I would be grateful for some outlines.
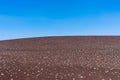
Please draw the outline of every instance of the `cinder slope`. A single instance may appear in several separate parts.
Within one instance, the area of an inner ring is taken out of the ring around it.
[[[39,38],[23,39],[4,41],[0,41],[0,80],[120,80],[120,37],[99,37],[95,36],[91,37],[87,37],[81,36],[83,37],[49,37]]]

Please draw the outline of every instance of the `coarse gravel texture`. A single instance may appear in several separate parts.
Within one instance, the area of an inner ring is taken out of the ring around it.
[[[0,80],[120,80],[120,37],[118,36],[69,36],[63,37],[46,37],[36,38],[20,39],[12,40],[0,41]]]

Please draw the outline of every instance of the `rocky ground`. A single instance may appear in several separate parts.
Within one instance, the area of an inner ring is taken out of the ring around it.
[[[95,36],[91,37],[84,36],[78,37],[74,37],[70,36],[72,37],[50,37],[36,38],[22,39],[12,40],[0,41],[0,80],[120,80],[120,37],[100,37]]]

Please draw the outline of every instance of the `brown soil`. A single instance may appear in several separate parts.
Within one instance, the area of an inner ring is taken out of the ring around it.
[[[79,37],[75,36],[77,37],[46,37],[40,38],[20,39],[14,40],[0,41],[0,80],[120,80],[120,37],[102,36],[101,37],[93,36],[92,37],[84,36]]]

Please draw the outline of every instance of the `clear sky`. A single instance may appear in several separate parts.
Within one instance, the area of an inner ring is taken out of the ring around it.
[[[0,40],[10,39],[23,38],[33,37],[52,36],[63,36],[82,35],[120,35],[120,0],[0,0]]]

